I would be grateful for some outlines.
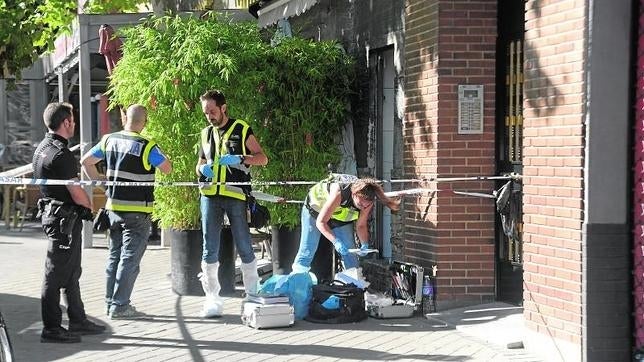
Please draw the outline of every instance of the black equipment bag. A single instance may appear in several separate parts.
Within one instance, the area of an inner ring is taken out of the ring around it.
[[[248,221],[249,227],[253,228],[258,229],[265,227],[270,223],[270,213],[266,207],[258,203],[256,199],[253,196],[247,195],[247,204],[250,218]]]
[[[340,281],[335,280],[331,282],[322,282],[312,287],[312,298],[309,307],[309,311],[308,315],[305,319],[310,322],[332,324],[348,323],[361,321],[367,318],[369,313],[365,310],[364,291],[353,284],[346,284]],[[331,296],[336,296],[339,300],[339,309],[328,309],[321,305]]]

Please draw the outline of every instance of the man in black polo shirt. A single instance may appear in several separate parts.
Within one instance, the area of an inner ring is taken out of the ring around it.
[[[41,298],[41,310],[44,327],[41,334],[41,342],[58,343],[72,343],[81,341],[79,334],[101,334],[106,327],[88,321],[81,298],[79,280],[81,273],[81,241],[82,219],[91,220],[92,216],[90,199],[80,185],[40,185],[43,198],[39,200],[39,207],[42,214],[42,227],[49,240]],[[48,129],[48,133],[34,152],[33,161],[34,177],[38,179],[63,180],[78,180],[79,163],[67,147],[69,138],[74,135],[75,125],[72,106],[66,102],[50,103],[44,111],[43,120]],[[62,312],[59,304],[61,288],[65,290],[69,323],[69,330],[62,327]]]

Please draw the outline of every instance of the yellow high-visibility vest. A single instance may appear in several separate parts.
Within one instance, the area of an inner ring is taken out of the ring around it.
[[[331,174],[329,178],[319,182],[310,188],[307,198],[307,207],[318,214],[329,197],[330,189],[332,183],[337,183],[340,185],[341,199],[340,205],[333,212],[331,219],[345,223],[357,220],[359,215],[359,210],[351,206],[353,203],[351,196],[351,182],[357,180],[356,176],[341,174]]]
[[[247,133],[250,127],[244,120],[229,120],[234,122],[220,138],[216,128],[209,126],[201,130],[201,145],[207,162],[213,164],[213,171],[214,175],[211,185],[200,186],[200,194],[207,196],[213,196],[217,195],[235,198],[235,199],[246,200],[245,188],[250,192],[249,187],[243,187],[238,185],[232,185],[218,184],[216,183],[235,182],[250,182],[250,168],[244,164],[227,166],[218,164],[220,156],[227,154],[236,154],[247,155],[247,151],[245,143]],[[233,150],[229,145],[230,138],[236,138],[240,144],[238,150]]]

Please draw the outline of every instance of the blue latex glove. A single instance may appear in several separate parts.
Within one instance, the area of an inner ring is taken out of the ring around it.
[[[325,309],[330,310],[336,310],[340,308],[340,300],[336,295],[332,295],[329,297],[321,304]]]
[[[222,165],[237,165],[242,163],[242,160],[241,155],[235,155],[228,154],[221,156],[219,159],[219,164]]]
[[[213,178],[214,176],[213,166],[212,163],[208,163],[201,165],[199,168],[200,173],[204,176],[208,178]]]
[[[371,248],[369,242],[365,242],[367,243],[362,243],[358,251],[357,250],[357,255],[363,257],[369,254]]]
[[[334,247],[337,252],[341,255],[347,255],[349,252],[345,245],[338,239],[336,239],[334,243]]]

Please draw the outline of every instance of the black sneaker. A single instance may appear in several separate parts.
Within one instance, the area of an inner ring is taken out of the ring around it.
[[[106,326],[101,325],[94,323],[86,319],[82,322],[77,324],[75,323],[70,323],[69,328],[69,332],[82,335],[94,335],[103,333],[106,329]]]
[[[81,342],[81,336],[71,333],[62,327],[58,327],[53,329],[48,329],[44,328],[42,331],[40,341],[43,343],[77,343]]]

